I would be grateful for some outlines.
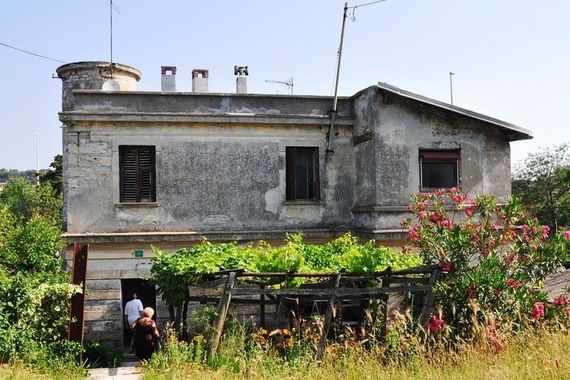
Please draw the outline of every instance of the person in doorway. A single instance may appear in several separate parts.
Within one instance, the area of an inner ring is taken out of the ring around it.
[[[146,307],[143,311],[141,317],[132,324],[135,332],[135,352],[137,357],[141,360],[148,360],[156,350],[158,347],[158,342],[159,334],[156,323],[152,318],[154,314],[154,310],[150,307]]]
[[[141,317],[144,309],[143,305],[136,292],[133,292],[132,296],[132,300],[128,301],[125,306],[124,313],[125,320],[126,324],[125,325],[128,330],[129,344],[131,354],[134,349],[134,329],[130,327]]]

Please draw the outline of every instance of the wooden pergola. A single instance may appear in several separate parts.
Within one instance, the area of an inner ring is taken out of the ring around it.
[[[249,272],[243,269],[222,271],[210,274],[207,281],[189,288],[189,300],[204,303],[218,302],[217,315],[212,336],[208,344],[208,358],[212,359],[217,352],[230,305],[235,304],[259,305],[260,319],[262,327],[266,322],[266,304],[276,304],[277,318],[288,299],[298,302],[324,302],[326,306],[323,329],[316,355],[317,360],[323,357],[335,307],[343,302],[360,302],[380,300],[384,324],[389,313],[387,303],[389,295],[404,292],[424,295],[419,321],[423,326],[427,323],[433,312],[434,302],[433,287],[442,272],[438,265],[430,265],[395,271],[387,270],[366,275],[345,272],[331,273],[290,273],[286,272],[266,273]],[[287,288],[283,285],[295,278],[310,279],[310,283],[300,288]],[[205,289],[209,288],[210,292],[195,292],[200,288]]]

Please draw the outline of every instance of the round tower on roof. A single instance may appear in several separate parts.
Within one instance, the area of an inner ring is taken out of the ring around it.
[[[59,78],[62,79],[62,107],[63,111],[70,110],[74,108],[74,101],[73,90],[80,89],[102,90],[107,90],[111,87],[102,88],[105,82],[112,79],[114,82],[112,88],[117,91],[117,83],[120,91],[135,91],[137,88],[137,83],[141,77],[141,72],[131,66],[115,63],[111,66],[109,62],[99,61],[86,61],[66,64],[58,67],[56,71]]]

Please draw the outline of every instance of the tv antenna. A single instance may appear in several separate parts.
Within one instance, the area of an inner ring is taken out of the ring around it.
[[[293,85],[294,87],[293,77],[290,77],[287,81],[269,80],[265,80],[265,82],[281,84],[287,86],[291,95],[293,95]]]

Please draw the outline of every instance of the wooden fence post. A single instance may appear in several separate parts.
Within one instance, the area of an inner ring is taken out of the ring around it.
[[[437,282],[440,276],[441,272],[441,268],[435,268],[430,277],[428,283],[430,285],[430,289],[426,292],[424,297],[424,301],[420,317],[420,325],[425,326],[429,321],[434,309],[434,296],[433,287]]]
[[[327,338],[330,327],[331,322],[336,300],[336,292],[339,287],[342,274],[337,274],[336,279],[334,285],[334,290],[328,302],[327,311],[326,309],[325,319],[323,327],[323,333],[320,340],[318,349],[316,355],[316,360],[321,360],[323,356],[325,351]]]
[[[208,346],[207,356],[209,361],[213,359],[217,352],[219,345],[231,299],[231,292],[234,287],[236,278],[236,272],[229,272],[228,279],[225,285],[224,290],[219,302],[217,312],[217,316],[214,324],[214,328],[212,336]]]

